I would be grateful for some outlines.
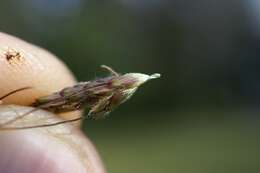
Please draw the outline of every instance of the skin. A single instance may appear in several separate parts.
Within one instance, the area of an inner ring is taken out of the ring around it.
[[[86,173],[106,173],[105,169],[95,148],[86,136],[81,133],[78,127],[70,124],[65,124],[48,128],[33,129],[17,131],[0,131],[0,172],[11,173],[19,172],[22,173]],[[12,95],[3,100],[0,109],[0,123],[8,121],[8,118],[17,116],[32,109],[26,106],[32,103],[36,98],[50,94],[63,88],[75,84],[75,79],[71,73],[64,64],[53,55],[42,49],[12,36],[0,32],[0,96],[19,88],[29,86],[34,88],[19,92]],[[36,111],[22,119],[14,122],[9,126],[23,126],[30,122],[40,123],[45,123],[46,119],[52,122],[60,120],[60,116],[65,119],[69,119],[80,115],[80,112],[73,112],[60,115],[56,115],[45,111]]]

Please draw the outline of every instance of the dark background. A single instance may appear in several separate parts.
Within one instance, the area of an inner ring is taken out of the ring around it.
[[[83,128],[96,145],[110,173],[128,173],[137,172],[144,173],[167,172],[190,173],[219,173],[260,172],[259,150],[260,138],[259,118],[260,86],[260,1],[255,0],[104,0],[3,0],[0,3],[0,30],[16,36],[45,48],[60,57],[69,67],[80,81],[86,81],[105,74],[98,68],[102,64],[108,65],[120,72],[138,72],[150,74],[155,72],[162,73],[162,78],[150,82],[140,88],[133,98],[112,113],[110,118],[102,121],[86,121]]]

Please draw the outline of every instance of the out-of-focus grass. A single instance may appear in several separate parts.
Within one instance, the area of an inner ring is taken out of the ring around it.
[[[170,119],[163,119],[164,114],[160,114],[160,118],[152,117],[149,119],[139,121],[135,119],[112,118],[101,122],[87,122],[85,128],[88,134],[97,147],[102,157],[109,172],[118,173],[131,173],[135,172],[146,173],[171,172],[186,173],[219,173],[260,172],[260,144],[260,129],[258,119],[250,114],[238,115],[236,119],[232,119],[229,113],[221,113],[219,121],[202,118],[211,112],[197,115],[190,112],[188,116],[182,112],[184,119],[176,121],[174,118]],[[223,118],[226,114],[229,118]],[[114,120],[118,122],[110,123]],[[237,113],[232,113],[236,116]]]

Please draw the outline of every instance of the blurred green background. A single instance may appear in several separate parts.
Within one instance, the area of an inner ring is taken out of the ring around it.
[[[0,31],[14,35],[45,48],[60,57],[69,67],[80,81],[86,81],[105,74],[98,69],[101,64],[109,65],[119,72],[138,72],[150,74],[155,72],[162,73],[162,78],[150,82],[140,88],[133,98],[113,112],[109,118],[103,121],[86,121],[83,128],[97,147],[109,173],[128,173],[137,172],[144,173],[167,172],[190,173],[219,173],[260,172],[259,150],[260,138],[259,116],[260,92],[260,1],[254,0],[105,0],[0,0]]]

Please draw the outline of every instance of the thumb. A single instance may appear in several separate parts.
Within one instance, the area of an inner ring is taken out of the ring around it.
[[[0,172],[9,173],[36,173],[104,173],[105,171],[98,155],[94,147],[88,139],[75,127],[70,124],[63,124],[61,125],[45,128],[8,131],[1,131],[0,136]],[[10,124],[10,127],[21,127],[30,125],[31,123],[35,124],[43,124],[56,122],[61,120],[51,113],[39,110],[21,119],[18,119]],[[8,106],[0,106],[0,117],[1,123],[17,117],[22,114],[31,110],[31,108],[27,107],[15,106],[12,105]]]

